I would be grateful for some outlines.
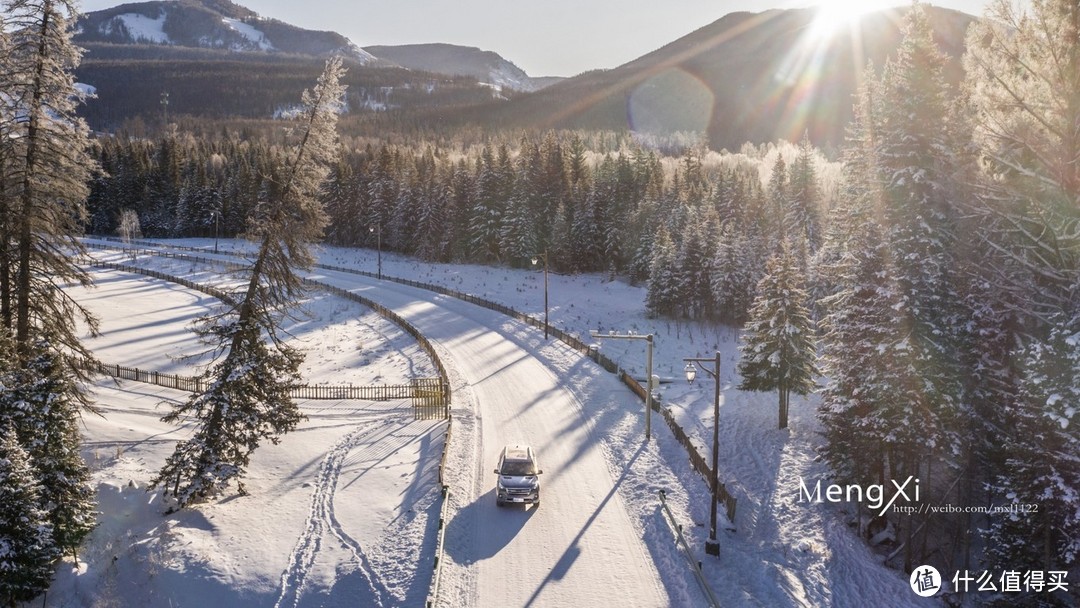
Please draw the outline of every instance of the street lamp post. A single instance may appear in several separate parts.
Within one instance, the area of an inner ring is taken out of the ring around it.
[[[646,340],[647,344],[646,379],[645,420],[645,440],[648,441],[651,437],[651,416],[653,397],[653,391],[658,379],[653,373],[653,356],[654,338],[653,334],[642,335],[633,333],[623,334],[619,334],[613,331],[606,334],[602,334],[594,330],[589,333],[595,339],[623,339]]]
[[[214,253],[218,255],[218,241],[219,237],[220,211],[214,210],[213,212],[215,223],[215,238]]]
[[[717,504],[719,499],[718,462],[718,429],[720,394],[720,379],[721,353],[717,351],[714,359],[704,358],[683,358],[687,363],[684,369],[687,381],[692,385],[696,377],[695,364],[713,377],[715,382],[714,405],[714,417],[712,451],[711,476],[710,484],[711,488],[710,526],[709,538],[706,542],[705,552],[710,555],[719,556],[719,545],[716,534],[717,530]],[[701,364],[710,361],[714,361],[714,369],[710,370]]]
[[[381,262],[381,225],[378,225],[369,227],[369,233],[377,233],[377,277],[380,281],[382,279]]]
[[[543,260],[544,282],[544,332],[545,341],[549,336],[549,309],[548,254],[547,249],[541,254],[536,254],[532,256],[531,261],[532,265],[536,267],[541,259]]]

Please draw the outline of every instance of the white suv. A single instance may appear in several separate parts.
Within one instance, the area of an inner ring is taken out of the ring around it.
[[[538,506],[540,502],[540,487],[539,476],[543,471],[539,469],[534,451],[530,446],[508,445],[501,452],[498,467],[494,472],[498,475],[496,487],[496,504],[500,507],[507,503],[531,503]]]

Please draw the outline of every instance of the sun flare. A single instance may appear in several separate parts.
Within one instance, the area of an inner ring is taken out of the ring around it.
[[[865,14],[902,4],[903,0],[821,0],[815,4],[817,12],[812,25],[816,35],[824,37],[833,34],[838,30],[855,23]]]

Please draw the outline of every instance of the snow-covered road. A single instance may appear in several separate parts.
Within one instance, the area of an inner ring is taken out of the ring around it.
[[[446,530],[447,581],[454,581],[440,599],[441,605],[508,606],[666,606],[673,603],[619,494],[623,471],[613,470],[602,452],[600,438],[577,398],[547,365],[543,358],[581,356],[557,345],[544,345],[541,332],[523,330],[524,325],[463,301],[394,283],[348,274],[319,270],[312,278],[353,291],[393,309],[420,330],[442,351],[453,382],[455,420],[452,464],[453,506]],[[536,447],[543,470],[543,500],[540,508],[496,507],[493,470],[503,444],[522,443]]]

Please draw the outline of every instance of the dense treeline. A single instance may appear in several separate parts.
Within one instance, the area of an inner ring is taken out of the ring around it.
[[[652,279],[649,307],[653,314],[736,322],[743,320],[770,249],[790,230],[817,234],[825,201],[815,167],[828,164],[806,141],[799,148],[787,143],[723,156],[694,146],[675,159],[623,139],[551,132],[463,147],[367,145],[345,153],[324,186],[323,200],[331,219],[326,238],[332,245],[373,246],[380,237],[383,247],[429,260],[525,265],[536,252],[549,251],[552,268],[560,272],[601,271],[625,275],[638,282]],[[125,209],[138,213],[142,233],[149,236],[233,236],[245,230],[245,218],[264,193],[266,168],[280,151],[277,146],[224,139],[212,143],[172,133],[156,142],[125,138],[101,139],[98,160],[108,175],[95,179],[89,201],[91,232],[113,234]],[[767,188],[762,184],[762,171],[774,175]],[[785,194],[789,180],[796,191],[790,198]]]

